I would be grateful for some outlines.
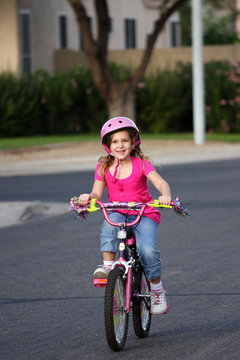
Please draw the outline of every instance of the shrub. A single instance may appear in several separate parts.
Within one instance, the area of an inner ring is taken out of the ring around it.
[[[81,68],[77,68],[68,72],[59,72],[52,76],[42,70],[37,71],[32,75],[19,78],[11,74],[3,73],[0,77],[0,137],[9,137],[39,135],[43,135],[96,132],[107,117],[107,108],[106,101],[99,94],[95,86],[89,69]],[[136,102],[136,118],[141,131],[152,133],[188,132],[192,131],[192,72],[190,64],[178,64],[174,70],[169,69],[159,70],[157,74],[148,74],[138,85],[135,92]],[[205,65],[206,129],[211,132],[240,132],[240,64],[231,64],[227,62],[211,62]],[[125,80],[130,73],[131,69],[111,64],[112,70],[119,81]]]
[[[40,110],[38,106],[38,101],[37,94],[32,83],[27,76],[25,76],[19,79],[11,73],[1,74],[0,85],[0,131],[1,137],[8,136],[8,137],[13,136],[31,135],[36,132],[37,132],[38,120],[40,116]]]
[[[43,119],[42,122],[42,129],[43,133],[58,134],[80,132],[95,132],[98,128],[98,123],[100,118],[106,115],[107,110],[105,102],[98,93],[95,87],[89,70],[84,68],[77,68],[68,72],[57,72],[55,75],[50,77],[46,72],[38,72],[34,75],[41,84],[41,97],[40,101]]]
[[[62,72],[57,73],[52,77],[45,71],[39,70],[32,75],[19,78],[11,74],[2,74],[0,77],[0,137],[24,136],[50,134],[60,134],[73,133],[78,131],[85,132],[93,132],[99,129],[99,119],[105,119],[107,115],[107,109],[105,101],[98,93],[95,87],[89,70],[82,68],[77,68],[72,71],[66,73]]]
[[[207,130],[211,132],[240,132],[240,63],[232,64],[225,62],[210,62],[205,68],[205,78],[206,100],[206,116]]]
[[[146,132],[154,133],[192,131],[192,102],[191,79],[191,69],[190,65],[186,65],[178,64],[175,70],[162,70],[157,73],[158,74],[145,76],[143,83],[140,83],[136,91],[136,106],[137,118],[142,129]]]
[[[147,75],[136,91],[136,109],[140,127],[146,132],[156,133],[161,132],[179,132],[192,131],[192,72],[190,64],[178,64],[175,70],[161,70],[155,75]],[[205,98],[206,130],[210,132],[235,133],[240,132],[240,63],[218,62],[213,61],[205,64],[204,68],[205,72]]]

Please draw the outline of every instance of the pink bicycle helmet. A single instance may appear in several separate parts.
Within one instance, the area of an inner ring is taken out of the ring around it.
[[[124,130],[126,128],[131,128],[135,130],[136,132],[136,138],[135,145],[139,145],[141,143],[140,134],[138,129],[135,123],[130,119],[126,117],[116,117],[107,121],[103,126],[101,130],[101,140],[104,147],[108,153],[109,154],[111,153],[109,148],[106,145],[106,135],[108,135],[112,133],[120,130]]]

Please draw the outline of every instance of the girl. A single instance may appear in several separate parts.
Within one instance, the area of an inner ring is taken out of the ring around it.
[[[119,201],[128,202],[132,201],[146,203],[152,201],[147,182],[149,179],[160,193],[159,200],[160,204],[170,205],[171,199],[171,192],[168,183],[159,175],[151,164],[148,158],[143,155],[139,146],[141,142],[139,131],[134,122],[128,118],[124,117],[116,117],[107,121],[103,126],[101,132],[101,137],[102,143],[108,154],[107,156],[100,158],[96,168],[94,185],[90,194],[80,194],[79,199],[80,205],[85,206],[91,198],[96,198],[101,201],[105,185],[108,191],[109,201]],[[157,227],[160,222],[161,215],[157,209],[151,207],[147,207],[141,220],[133,230],[136,238],[137,248],[143,264],[146,275],[150,281],[151,289],[151,309],[153,314],[161,314],[166,312],[168,307],[165,292],[162,285],[161,278],[161,266],[160,253],[156,246],[157,240]],[[101,229],[101,249],[103,253],[103,265],[95,270],[94,275],[94,279],[107,278],[109,272],[114,261],[116,252],[118,247],[117,240],[117,228],[110,225],[105,220]],[[113,222],[123,222],[125,219],[124,210],[111,212],[110,217]],[[131,222],[136,216],[136,214],[130,212],[128,218]]]

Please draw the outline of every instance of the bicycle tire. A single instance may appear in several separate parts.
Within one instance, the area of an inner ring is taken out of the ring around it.
[[[128,322],[129,314],[124,310],[125,288],[125,281],[123,278],[124,271],[120,268],[114,268],[109,274],[105,294],[104,308],[105,330],[106,337],[109,347],[114,351],[121,351],[125,345],[127,336],[128,328]]]
[[[145,295],[149,295],[150,291],[148,283],[145,275],[143,269],[139,268],[135,275],[134,285],[134,289],[137,293],[135,300],[134,299],[132,307],[133,323],[134,331],[136,335],[140,338],[144,338],[148,336],[150,331],[151,321],[150,299],[148,298],[138,297],[138,294]]]

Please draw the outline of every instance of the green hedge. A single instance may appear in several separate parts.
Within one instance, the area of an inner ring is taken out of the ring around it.
[[[209,132],[238,133],[240,132],[240,63],[230,64],[226,62],[210,62],[205,68],[205,81],[206,103],[206,118],[207,128]]]
[[[107,118],[107,108],[105,100],[100,96],[95,87],[89,70],[84,68],[77,68],[69,72],[60,72],[52,76],[44,71],[38,71],[32,75],[19,78],[11,74],[6,73],[0,74],[0,137],[7,137],[41,135],[64,134],[96,132]],[[154,74],[146,75],[136,88],[136,119],[141,130],[148,133],[181,132],[192,131],[192,75],[191,65],[178,64],[175,70],[166,69]],[[210,132],[240,132],[240,64],[232,64],[225,62],[211,62],[205,65],[206,128]],[[123,80],[130,74],[130,69],[125,69],[116,65],[112,64],[112,70],[119,80]]]
[[[137,118],[140,128],[145,132],[154,133],[177,132],[181,132],[192,131],[192,106],[191,69],[190,65],[184,65],[179,64],[175,70],[169,70],[169,69],[160,71],[156,74],[146,76],[143,82],[139,84],[136,93],[136,108]]]
[[[91,75],[89,70],[82,68],[78,68],[70,72],[62,72],[56,73],[53,77],[44,71],[38,71],[30,76],[25,76],[18,78],[11,74],[2,74],[0,77],[0,137],[39,135],[62,134],[81,132],[96,132],[99,128],[99,119],[106,119],[107,113],[106,103],[98,93],[93,83]]]

